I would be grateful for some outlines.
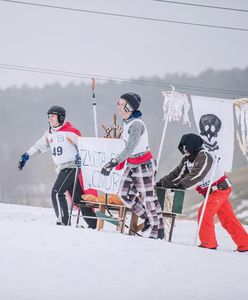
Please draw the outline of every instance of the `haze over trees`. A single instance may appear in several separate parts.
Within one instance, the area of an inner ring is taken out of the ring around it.
[[[25,85],[21,88],[11,87],[0,91],[0,116],[1,124],[0,133],[1,137],[0,154],[1,159],[0,188],[0,201],[45,206],[50,206],[50,190],[56,175],[53,169],[52,161],[49,154],[32,158],[21,173],[17,169],[18,158],[48,129],[47,110],[52,105],[61,105],[67,109],[67,120],[80,129],[83,136],[94,136],[94,124],[93,119],[91,83],[89,79],[89,84],[83,83],[79,85],[71,84],[65,87],[56,84],[47,85],[42,88],[31,88]],[[215,71],[210,69],[195,77],[185,74],[169,74],[162,78],[155,77],[151,78],[139,78],[135,80],[157,82],[165,85],[165,88],[152,84],[137,84],[112,82],[107,82],[96,80],[96,94],[99,135],[103,137],[104,133],[101,124],[110,126],[113,122],[113,114],[117,112],[116,104],[121,94],[128,91],[136,92],[141,95],[142,99],[141,111],[147,124],[150,136],[150,142],[155,158],[157,155],[163,128],[163,96],[160,91],[170,89],[168,84],[173,84],[178,92],[190,94],[230,99],[246,97],[244,92],[242,96],[229,90],[246,92],[248,98],[248,68],[242,70],[236,69],[225,71]],[[165,144],[162,156],[158,177],[172,169],[180,158],[180,154],[177,150],[178,142],[182,134],[196,131],[191,109],[190,116],[192,124],[191,128],[175,122],[169,124],[165,139]],[[247,161],[243,157],[236,143],[233,169],[236,170],[242,167],[248,167]],[[200,88],[180,88],[181,85],[199,87],[208,87],[206,91]],[[248,189],[245,183],[243,197],[248,198]],[[118,119],[119,125],[122,120]]]

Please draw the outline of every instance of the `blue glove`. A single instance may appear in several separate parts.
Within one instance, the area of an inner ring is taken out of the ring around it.
[[[113,168],[118,165],[118,163],[116,159],[114,158],[113,158],[106,164],[105,164],[101,171],[101,174],[105,176],[109,176],[110,173]]]
[[[29,155],[28,153],[24,153],[21,157],[18,164],[18,169],[21,171],[25,165],[26,163],[29,159]]]
[[[81,168],[81,162],[82,164],[81,158],[79,154],[78,152],[75,158],[75,163],[78,168]]]

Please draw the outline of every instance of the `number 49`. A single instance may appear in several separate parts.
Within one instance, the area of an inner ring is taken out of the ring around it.
[[[58,156],[62,155],[63,151],[62,147],[60,146],[56,147],[54,147],[53,150],[52,155],[57,156]]]

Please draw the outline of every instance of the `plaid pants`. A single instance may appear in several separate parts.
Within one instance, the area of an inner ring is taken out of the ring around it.
[[[130,165],[128,164],[122,177],[119,188],[118,194],[122,200],[126,207],[128,207],[134,213],[138,216],[143,219],[147,219],[148,218],[152,228],[151,232],[150,237],[157,238],[158,233],[158,229],[164,229],[164,224],[161,207],[157,198],[156,193],[154,189],[155,180],[154,176],[155,172],[155,167],[154,162],[155,161],[151,160],[145,163],[137,165]]]

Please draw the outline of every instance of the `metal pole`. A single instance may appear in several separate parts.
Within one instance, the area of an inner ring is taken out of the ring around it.
[[[113,119],[114,124],[113,131],[113,138],[116,138],[117,136],[117,120],[116,116],[117,118],[116,114],[114,114]]]
[[[72,196],[71,195],[72,200],[71,204],[69,217],[68,224],[70,227],[71,225],[71,220],[73,208],[74,201],[75,189],[76,188],[78,173],[79,169],[77,166],[75,173],[74,183],[73,187]],[[80,198],[79,200],[79,210],[80,208]]]
[[[210,193],[211,187],[213,183],[214,176],[216,172],[217,166],[220,159],[220,157],[218,157],[215,159],[214,166],[211,176],[209,184],[206,195],[204,201],[201,213],[195,238],[194,245],[196,245],[197,247],[198,241],[199,233],[201,226],[204,214],[208,199]]]
[[[159,165],[162,152],[164,141],[166,131],[168,124],[171,111],[172,103],[173,96],[175,91],[175,87],[172,85],[171,84],[172,89],[170,97],[168,111],[164,125],[162,136],[159,149],[157,160],[157,170],[159,167]]]
[[[95,136],[96,137],[98,137],[97,119],[96,108],[95,90],[96,82],[94,78],[92,78],[92,102],[93,108],[94,120]]]

